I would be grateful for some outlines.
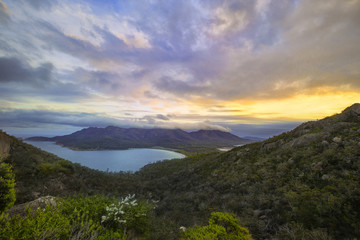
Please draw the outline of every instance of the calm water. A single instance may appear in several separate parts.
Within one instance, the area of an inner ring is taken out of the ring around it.
[[[54,154],[60,157],[82,165],[87,167],[104,171],[110,171],[114,172],[123,171],[136,171],[147,164],[161,160],[168,159],[181,158],[186,157],[179,153],[165,150],[151,149],[140,149],[118,150],[85,151],[77,151],[57,145],[53,142],[48,142],[26,141],[26,142],[43,150]]]

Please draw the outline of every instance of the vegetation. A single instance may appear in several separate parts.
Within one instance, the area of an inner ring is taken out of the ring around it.
[[[217,212],[213,212],[209,221],[209,224],[203,227],[199,227],[191,228],[185,231],[183,239],[194,240],[204,240],[208,239],[219,240],[252,240],[251,236],[248,231],[249,230],[239,225],[238,220],[234,215],[227,213]]]
[[[0,239],[121,239],[132,238],[140,234],[140,236],[147,236],[149,229],[143,226],[149,226],[150,205],[143,201],[138,202],[135,198],[131,199],[139,204],[135,205],[128,205],[126,209],[123,209],[126,221],[122,222],[121,225],[114,225],[113,219],[110,221],[102,221],[109,211],[109,206],[118,202],[114,199],[101,196],[83,197],[77,196],[71,198],[57,199],[56,204],[48,205],[44,208],[32,209],[27,207],[25,216],[16,215],[12,216],[2,214],[0,217]],[[122,201],[126,206],[126,201]]]
[[[106,213],[102,216],[102,220],[101,222],[113,229],[122,229],[126,232],[127,231],[132,230],[136,233],[140,233],[142,234],[149,230],[149,225],[148,221],[150,209],[150,205],[143,202],[139,202],[135,199],[135,195],[129,195],[121,199],[121,200],[106,207]]]
[[[14,174],[11,169],[9,165],[5,163],[0,163],[0,213],[12,207],[15,201],[15,192],[14,188],[15,184]]]
[[[354,239],[360,237],[360,106],[357,104],[336,115],[317,121],[305,123],[293,130],[262,142],[246,145],[221,154],[216,152],[197,155],[181,159],[160,162],[148,165],[136,173],[108,173],[96,171],[69,162],[35,148],[9,136],[12,142],[10,154],[4,161],[14,169],[16,184],[16,202],[23,203],[45,195],[60,196],[71,196],[80,192],[84,196],[105,195],[112,199],[120,199],[131,193],[150,202],[156,202],[156,209],[150,212],[148,223],[144,229],[137,229],[133,226],[123,227],[115,218],[115,213],[105,211],[112,204],[123,211],[119,200],[101,205],[101,216],[91,217],[105,231],[117,232],[112,226],[118,224],[116,229],[124,229],[132,234],[139,234],[147,239],[177,239],[181,237],[180,226],[190,228],[188,234],[223,234],[220,223],[206,225],[212,212],[232,212],[249,231],[254,239]],[[103,215],[112,218],[112,223],[101,222]],[[21,222],[23,218],[17,217],[15,221]],[[121,215],[120,220],[124,220],[125,215]],[[204,227],[192,227],[196,225]]]

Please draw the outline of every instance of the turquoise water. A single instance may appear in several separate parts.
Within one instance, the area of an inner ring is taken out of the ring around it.
[[[45,151],[55,154],[60,157],[93,169],[104,171],[116,172],[123,171],[136,171],[147,164],[166,159],[182,158],[186,157],[179,153],[165,150],[151,149],[140,149],[118,150],[83,151],[77,151],[63,147],[52,142],[25,141],[28,143]]]

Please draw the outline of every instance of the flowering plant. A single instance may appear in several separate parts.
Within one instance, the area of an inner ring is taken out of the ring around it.
[[[104,225],[109,226],[115,228],[121,228],[125,231],[132,229],[138,232],[144,232],[148,225],[148,218],[150,207],[146,202],[139,202],[135,199],[135,195],[130,195],[130,194],[124,198],[121,198],[119,202],[110,205],[106,207],[106,215],[102,216],[101,221]]]

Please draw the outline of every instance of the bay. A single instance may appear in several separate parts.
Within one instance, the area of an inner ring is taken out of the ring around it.
[[[140,148],[124,150],[105,150],[83,151],[77,151],[58,145],[53,142],[33,141],[24,141],[27,143],[46,151],[54,154],[62,158],[70,161],[74,163],[78,163],[84,166],[94,169],[113,172],[126,171],[130,171],[134,172],[146,165],[154,162],[167,159],[184,158],[184,155],[176,152],[166,150],[152,149]]]

